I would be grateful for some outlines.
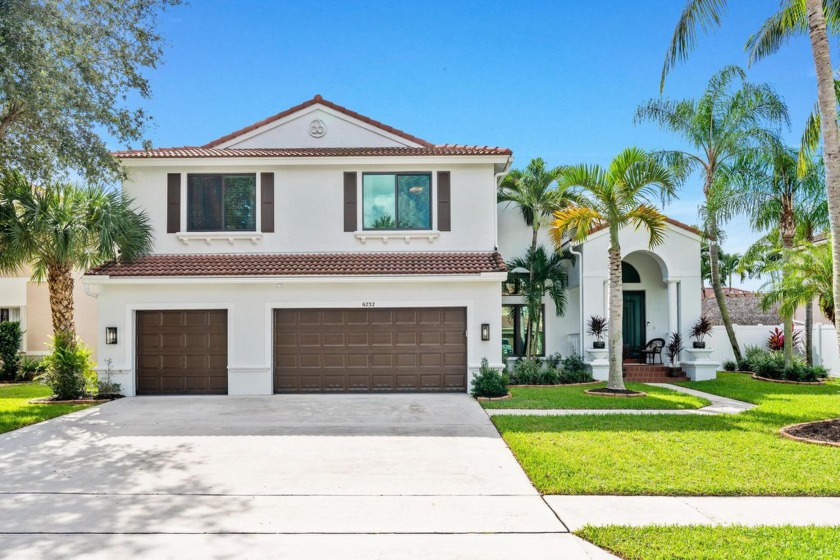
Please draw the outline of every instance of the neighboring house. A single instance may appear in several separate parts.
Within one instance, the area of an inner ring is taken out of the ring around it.
[[[39,284],[31,281],[31,271],[24,270],[15,275],[0,275],[0,321],[19,321],[24,332],[21,347],[23,353],[33,356],[46,354],[52,333],[52,323],[47,284],[43,282]],[[74,273],[74,317],[79,337],[93,350],[96,357],[97,311],[96,300],[85,293],[80,273]]]
[[[668,218],[665,243],[651,250],[647,233],[630,227],[620,231],[620,242],[623,258],[622,272],[624,297],[623,318],[623,336],[627,357],[637,358],[639,350],[653,338],[668,340],[670,333],[681,332],[686,339],[687,332],[700,315],[700,296],[701,280],[700,257],[701,232],[688,225]],[[544,324],[541,328],[545,356],[557,352],[566,355],[574,352],[587,358],[586,349],[592,348],[594,338],[586,334],[586,321],[593,315],[608,316],[608,230],[602,229],[592,233],[583,244],[568,243],[563,247],[575,253],[576,261],[569,269],[568,305],[565,315],[558,317],[552,301],[545,301]],[[518,208],[503,203],[499,205],[499,248],[506,260],[525,254],[530,243],[531,231],[524,223]],[[505,344],[514,356],[523,355],[525,328],[523,298],[513,295],[504,295],[502,313]],[[547,231],[541,231],[538,242],[548,248],[552,247]]]
[[[512,161],[511,150],[489,147],[432,144],[318,97],[200,147],[166,148],[116,153],[128,172],[123,188],[149,216],[155,232],[155,253],[128,265],[106,264],[84,276],[89,290],[98,296],[100,365],[107,359],[127,395],[177,394],[262,394],[310,391],[468,391],[468,373],[477,371],[483,357],[501,367],[501,284],[507,273],[497,248],[496,188]]]
[[[763,293],[734,288],[723,288],[732,324],[743,325],[779,325],[783,321],[778,311],[779,305],[775,304],[765,311],[761,304]],[[703,312],[714,325],[722,325],[719,308],[712,288],[703,288]],[[815,299],[813,308],[814,316],[814,324],[822,324],[831,325],[832,323],[821,311],[818,301]],[[805,324],[805,307],[800,305],[793,317],[795,322]]]

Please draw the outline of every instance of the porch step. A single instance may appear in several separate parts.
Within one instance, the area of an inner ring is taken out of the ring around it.
[[[675,377],[670,377],[668,374],[669,367],[663,365],[624,363],[623,370],[625,379],[629,381],[645,383],[670,383],[678,381],[685,381],[689,379],[685,376]]]

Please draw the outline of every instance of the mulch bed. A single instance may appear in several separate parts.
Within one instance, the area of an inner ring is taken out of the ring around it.
[[[781,435],[792,440],[803,442],[840,447],[840,418],[837,419],[803,423],[785,427],[780,430]]]
[[[507,393],[506,395],[499,397],[476,397],[477,400],[481,402],[492,401],[497,401],[506,400],[512,398],[512,394],[511,393]]]
[[[787,384],[808,385],[824,385],[826,381],[808,382],[797,381],[787,380],[780,380],[762,377],[756,374],[752,374],[752,378],[756,380],[768,382]]]
[[[586,390],[585,393],[587,394],[599,396],[620,397],[640,397],[647,396],[647,393],[639,391],[635,391],[627,389],[621,390],[604,387],[604,388]]]

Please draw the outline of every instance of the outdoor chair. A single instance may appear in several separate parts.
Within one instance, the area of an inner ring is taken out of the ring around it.
[[[644,363],[655,363],[656,356],[659,355],[660,364],[663,364],[662,355],[662,350],[665,344],[665,340],[661,338],[656,338],[649,341],[644,348],[640,349],[640,353],[644,359]]]

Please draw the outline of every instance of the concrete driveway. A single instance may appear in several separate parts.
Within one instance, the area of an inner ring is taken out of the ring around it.
[[[120,555],[161,558],[567,558],[599,558],[599,551],[570,535],[532,486],[481,408],[468,395],[297,395],[262,397],[165,397],[124,399],[0,436],[0,555],[4,557],[114,557]]]

